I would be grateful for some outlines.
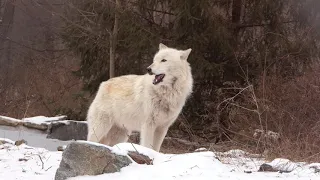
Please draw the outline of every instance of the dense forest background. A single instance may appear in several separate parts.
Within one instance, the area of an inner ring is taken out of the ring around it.
[[[172,47],[181,49],[192,48],[193,50],[189,58],[195,82],[194,91],[178,120],[170,130],[168,135],[204,143],[217,143],[228,142],[232,145],[272,155],[308,160],[316,157],[320,158],[320,68],[319,64],[320,0],[314,0],[126,0],[0,0],[0,114],[20,118],[28,116],[66,114],[70,119],[85,120],[85,115],[100,82],[115,76],[127,74],[144,74],[146,68],[151,62],[160,42]],[[270,140],[265,135],[269,130],[280,134],[280,139]],[[253,136],[255,132],[260,132],[259,136]]]

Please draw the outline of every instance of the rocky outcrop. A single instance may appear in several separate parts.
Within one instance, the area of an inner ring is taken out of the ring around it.
[[[22,125],[23,124],[21,120],[13,118],[2,116],[0,116],[0,125],[8,126],[12,126],[14,127],[20,125]]]
[[[114,153],[111,149],[106,146],[101,145],[97,144],[82,142],[72,142],[67,146],[62,155],[62,159],[59,167],[56,172],[55,176],[55,180],[64,180],[68,178],[73,177],[84,175],[97,175],[106,173],[110,173],[119,172],[121,168],[128,166],[132,162],[130,158],[126,155],[121,155]]]
[[[41,124],[30,122],[23,122],[23,126],[34,129],[36,129],[44,131],[48,129],[48,124],[46,123],[39,123]]]
[[[48,128],[51,122],[54,122],[63,120],[67,117],[65,116],[47,117],[43,116],[39,116],[27,118],[23,118],[22,120],[4,116],[0,116],[0,125],[16,127],[17,126],[23,126],[28,128],[35,129],[43,131],[46,131]]]
[[[67,120],[63,121],[59,121],[53,122],[48,126],[47,137],[47,138],[63,140],[63,141],[72,140],[86,140],[88,131],[87,124],[85,121],[78,121]]]

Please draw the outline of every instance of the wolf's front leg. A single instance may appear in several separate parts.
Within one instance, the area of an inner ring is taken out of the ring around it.
[[[162,126],[158,127],[155,129],[154,138],[153,144],[154,148],[155,151],[159,152],[163,141],[167,133],[169,127],[165,126]]]
[[[154,135],[155,129],[155,125],[152,123],[147,123],[143,124],[141,129],[140,136],[140,145],[153,149],[154,149],[153,144]]]

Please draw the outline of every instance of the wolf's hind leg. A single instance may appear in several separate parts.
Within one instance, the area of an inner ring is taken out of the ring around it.
[[[99,114],[94,114],[90,116],[88,116],[88,133],[87,140],[90,141],[94,142],[101,143],[101,142],[106,134],[108,133],[111,128],[113,124],[114,123],[110,121],[108,116],[107,116],[102,113],[97,113]]]
[[[119,143],[126,142],[131,134],[132,133],[123,127],[119,127],[119,126],[114,124],[108,133],[104,138],[106,143],[103,143],[110,146],[113,146]]]

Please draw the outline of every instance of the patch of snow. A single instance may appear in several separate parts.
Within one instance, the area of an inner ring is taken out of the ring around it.
[[[55,124],[61,123],[62,124],[69,125],[70,124],[70,120],[61,120],[57,121],[53,121],[50,123]]]
[[[320,169],[320,163],[312,163],[307,166],[310,168],[315,168]]]
[[[82,143],[89,144],[97,146],[102,146],[107,148],[111,150],[112,148],[112,147],[102,144],[95,142],[88,141],[84,140],[78,140],[75,142]]]
[[[35,180],[54,179],[54,175],[56,170],[59,166],[61,160],[61,156],[62,152],[51,152],[42,148],[35,148],[25,145],[15,146],[11,144],[0,145],[0,179],[11,180]]]
[[[57,121],[62,120],[66,118],[66,116],[58,116],[54,117],[38,116],[34,116],[36,117],[23,118],[22,121],[27,122],[33,123],[36,124],[48,124],[53,121]]]
[[[205,148],[199,148],[194,151],[196,152],[203,151],[207,151],[207,149]]]
[[[247,153],[245,151],[237,149],[233,149],[235,150],[230,150],[226,152],[222,153],[227,156],[228,155],[232,157],[243,157],[247,155]]]
[[[147,156],[151,159],[153,159],[159,155],[159,153],[153,150],[137,144],[131,143],[120,143],[118,144],[113,146],[114,151],[117,152],[122,153],[120,152],[136,151],[140,154]]]
[[[122,148],[118,146],[121,146],[122,142],[121,144],[118,144],[112,147],[102,144],[94,142],[82,140],[78,140],[75,142],[90,144],[96,146],[102,146],[108,148],[112,152],[116,154],[126,156],[129,150],[125,149],[127,148],[122,147]],[[131,144],[129,143],[122,143],[125,144]]]
[[[67,125],[71,124],[69,123],[71,122],[82,123],[87,124],[87,121],[82,121],[68,120],[58,120],[50,122],[54,124],[55,123],[63,123]]]
[[[302,166],[304,164],[295,163],[287,159],[278,158],[274,159],[272,162],[268,163],[265,163],[271,165],[274,169],[285,172],[290,172]]]
[[[257,129],[255,129],[253,136],[254,138],[258,138],[263,137],[268,139],[275,140],[275,141],[279,139],[280,139],[280,135],[279,133],[268,130],[266,134],[265,130]]]

